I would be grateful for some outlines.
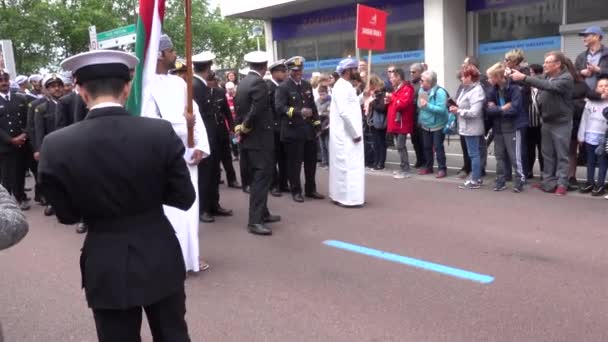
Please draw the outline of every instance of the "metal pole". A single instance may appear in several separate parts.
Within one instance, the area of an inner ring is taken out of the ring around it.
[[[257,50],[260,51],[260,43],[259,36],[256,37],[257,45]]]

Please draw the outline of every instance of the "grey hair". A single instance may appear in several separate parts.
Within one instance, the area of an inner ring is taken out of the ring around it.
[[[435,86],[437,83],[437,73],[433,71],[429,70],[427,70],[422,73],[421,77],[429,80],[432,86]]]
[[[415,69],[415,70],[420,72],[424,72],[425,68],[423,64],[421,63],[415,63],[410,66],[410,70]]]

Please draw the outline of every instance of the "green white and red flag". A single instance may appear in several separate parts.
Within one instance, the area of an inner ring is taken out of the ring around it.
[[[147,83],[156,73],[157,58],[159,50],[159,44],[165,12],[165,0],[139,0],[139,14],[137,24],[135,51],[140,62],[136,68],[132,85],[131,93],[127,103],[127,110],[133,115],[140,116],[141,112],[143,90],[145,89]]]

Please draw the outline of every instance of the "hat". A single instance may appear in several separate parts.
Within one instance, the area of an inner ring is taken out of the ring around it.
[[[42,85],[46,88],[47,87],[51,84],[53,83],[60,82],[62,85],[63,83],[63,79],[58,75],[54,73],[49,74],[45,75],[42,81]]]
[[[65,72],[60,73],[60,77],[65,85],[72,85],[73,83],[73,78],[72,73],[68,71],[63,71]]]
[[[65,70],[73,71],[79,85],[92,80],[108,78],[115,78],[122,79],[126,81],[131,81],[130,69],[134,69],[139,61],[137,57],[127,52],[112,50],[95,50],[73,56],[65,60],[61,63],[61,67]]]
[[[192,59],[193,63],[197,64],[201,64],[212,63],[216,56],[215,54],[209,51],[204,51],[196,55],[192,56]]]
[[[268,56],[266,52],[262,51],[254,51],[247,53],[244,57],[244,61],[250,64],[263,64],[268,62]]]
[[[10,75],[6,69],[0,69],[0,78],[5,79],[10,79]]]
[[[174,46],[170,37],[166,34],[162,34],[159,40],[159,51],[162,51],[173,48]]]
[[[268,69],[271,73],[272,72],[276,70],[280,70],[285,71],[287,67],[286,67],[285,63],[285,59],[281,59],[281,60],[276,61],[269,66]]]
[[[18,75],[15,79],[15,83],[19,85],[22,85],[28,81],[28,77],[23,75]]]
[[[29,82],[40,82],[42,79],[43,78],[42,75],[38,74],[34,74],[29,77]]]
[[[304,66],[305,58],[300,56],[296,56],[289,58],[285,63],[285,64],[289,70],[302,70]]]
[[[11,90],[15,91],[19,91],[19,87],[20,88],[18,83],[14,81],[10,81],[9,88]]]
[[[579,33],[579,36],[584,36],[592,34],[599,35],[597,36],[603,37],[604,33],[600,27],[596,26],[590,26],[592,27],[588,27],[585,31]]]
[[[341,73],[345,70],[350,69],[356,69],[359,67],[359,63],[357,59],[353,58],[347,58],[340,61],[336,69],[337,73]]]

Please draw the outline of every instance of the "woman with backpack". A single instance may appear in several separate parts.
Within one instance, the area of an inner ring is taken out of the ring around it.
[[[423,145],[426,164],[418,172],[419,175],[427,175],[433,173],[434,156],[434,150],[438,163],[438,172],[436,178],[443,178],[447,176],[446,156],[444,146],[445,135],[443,130],[448,120],[448,113],[447,102],[449,95],[445,89],[437,85],[437,74],[433,71],[428,70],[422,74],[422,84],[418,96],[417,102],[419,110],[419,114],[418,123],[420,124],[423,135]]]

